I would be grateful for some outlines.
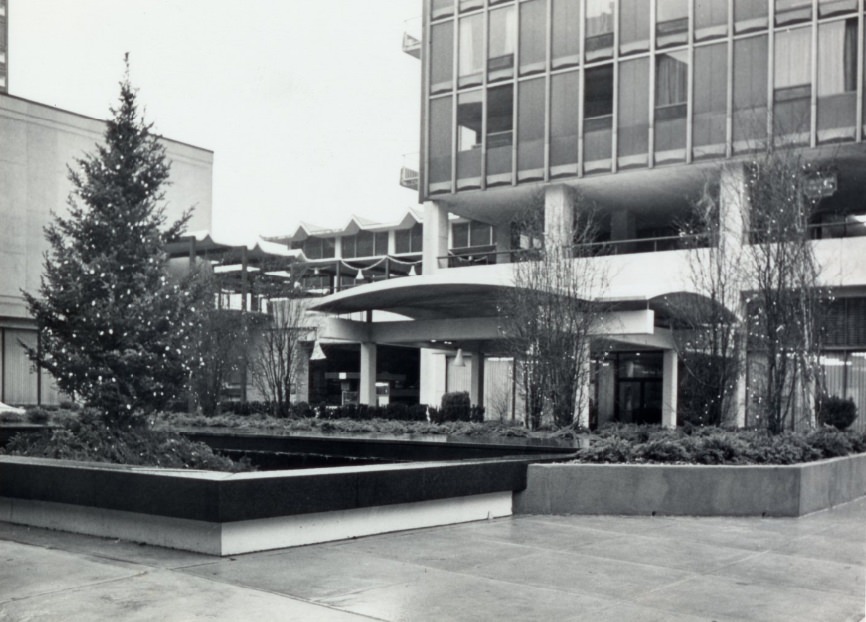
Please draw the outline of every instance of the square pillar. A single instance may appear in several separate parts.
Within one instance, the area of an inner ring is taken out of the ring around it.
[[[677,425],[678,369],[678,356],[676,350],[664,350],[663,355],[662,419],[662,427],[666,428],[675,429]]]
[[[484,405],[484,355],[480,350],[472,353],[470,372],[470,401],[472,405]]]
[[[434,274],[439,268],[439,262],[438,258],[446,256],[448,252],[448,210],[444,204],[434,201],[425,201],[424,206],[422,267],[423,275]]]
[[[574,192],[569,186],[561,185],[556,185],[545,188],[545,211],[544,215],[545,243],[550,249],[566,247],[570,249],[573,244],[574,224]]]
[[[376,377],[377,373],[376,364],[377,347],[375,343],[360,343],[360,372],[359,403],[369,405],[376,405],[377,401],[376,390]]]

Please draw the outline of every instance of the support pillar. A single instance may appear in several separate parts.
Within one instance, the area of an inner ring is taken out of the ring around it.
[[[663,354],[662,421],[662,427],[666,428],[675,429],[677,425],[678,369],[678,356],[676,350],[665,350]]]
[[[573,244],[574,232],[574,192],[569,186],[561,185],[546,187],[545,194],[545,204],[544,223],[545,243],[548,249],[563,248],[571,248]]]
[[[359,403],[369,405],[376,405],[377,401],[376,394],[376,374],[377,376],[376,361],[377,347],[375,343],[360,343],[360,372]]]
[[[615,253],[628,253],[633,251],[633,244],[626,244],[616,243],[621,240],[634,240],[637,236],[637,232],[636,219],[634,213],[628,210],[622,209],[612,213],[611,218],[611,241],[615,243],[614,249]]]
[[[470,401],[472,405],[476,405],[483,406],[484,402],[484,354],[479,350],[472,353],[470,372]]]
[[[440,269],[439,258],[448,255],[448,210],[444,204],[434,201],[425,201],[424,206],[423,237],[422,270],[424,275],[433,274]]]

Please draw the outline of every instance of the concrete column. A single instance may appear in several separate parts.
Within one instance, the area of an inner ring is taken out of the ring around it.
[[[444,204],[433,201],[426,201],[424,205],[422,269],[425,275],[434,274],[439,268],[438,258],[448,255],[448,210]]]
[[[677,425],[678,369],[678,356],[676,350],[665,350],[663,354],[663,372],[662,413],[662,427],[674,429]]]
[[[375,405],[377,400],[375,387],[377,370],[376,367],[376,360],[377,348],[376,343],[360,343],[360,375],[359,402],[362,404]]]
[[[574,192],[569,186],[561,185],[546,187],[545,194],[545,212],[544,216],[545,238],[545,244],[550,249],[561,248],[565,247],[570,249],[573,244],[574,224]]]
[[[483,405],[484,401],[484,355],[480,350],[472,353],[470,372],[470,400],[472,405]]]
[[[497,254],[494,261],[497,263],[507,263],[511,261],[509,257],[501,253],[506,253],[511,250],[511,227],[509,222],[493,226],[493,240]]]
[[[422,347],[420,354],[420,403],[439,407],[442,395],[446,392],[446,368],[445,357],[442,351]]]
[[[637,236],[636,219],[632,211],[621,209],[612,213],[611,218],[611,241],[615,243],[613,249],[615,253],[620,254],[633,252],[634,248],[634,243],[624,244],[617,241],[622,240],[634,240]]]

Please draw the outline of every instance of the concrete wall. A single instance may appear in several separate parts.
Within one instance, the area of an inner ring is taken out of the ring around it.
[[[104,126],[101,121],[7,95],[0,95],[0,225],[0,317],[26,318],[27,314],[19,290],[34,292],[38,288],[42,265],[42,254],[47,249],[42,228],[49,222],[51,212],[65,213],[67,197],[71,189],[66,167],[76,158],[94,151],[94,143],[101,142]],[[172,162],[171,185],[166,188],[167,211],[169,220],[177,217],[184,209],[195,206],[195,213],[189,225],[190,230],[211,228],[213,152],[169,140],[164,140],[168,157]]]
[[[530,465],[526,490],[515,494],[515,513],[534,514],[702,515],[761,516],[798,516],[846,502],[866,495],[866,454],[791,466],[727,466],[591,464]]]

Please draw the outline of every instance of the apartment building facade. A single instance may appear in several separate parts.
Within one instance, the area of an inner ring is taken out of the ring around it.
[[[864,90],[864,0],[425,0],[420,39],[410,38],[407,51],[420,58],[422,72],[419,199],[424,204],[422,277],[369,284],[326,297],[317,307],[324,312],[393,311],[405,318],[391,326],[343,323],[337,332],[362,342],[362,367],[375,369],[375,344],[397,342],[424,345],[421,354],[421,402],[436,403],[454,375],[454,360],[469,360],[469,383],[474,401],[481,403],[490,372],[483,363],[502,356],[501,335],[496,326],[496,293],[513,284],[512,254],[522,246],[513,224],[519,212],[534,203],[543,211],[547,242],[570,245],[585,205],[591,203],[598,218],[597,241],[612,250],[598,260],[613,277],[604,298],[615,305],[617,317],[603,336],[608,351],[595,376],[592,391],[599,421],[635,421],[641,412],[672,426],[677,418],[678,365],[665,299],[694,289],[679,229],[696,195],[709,184],[720,189],[723,219],[742,218],[739,202],[745,194],[743,162],[771,144],[794,149],[824,173],[815,182],[814,251],[821,265],[821,283],[834,289],[833,328],[822,360],[829,392],[852,397],[866,413],[866,242],[866,204]],[[473,255],[472,265],[456,263],[449,245],[449,219],[455,216],[490,226],[490,251]],[[744,235],[745,223],[734,226]]]

